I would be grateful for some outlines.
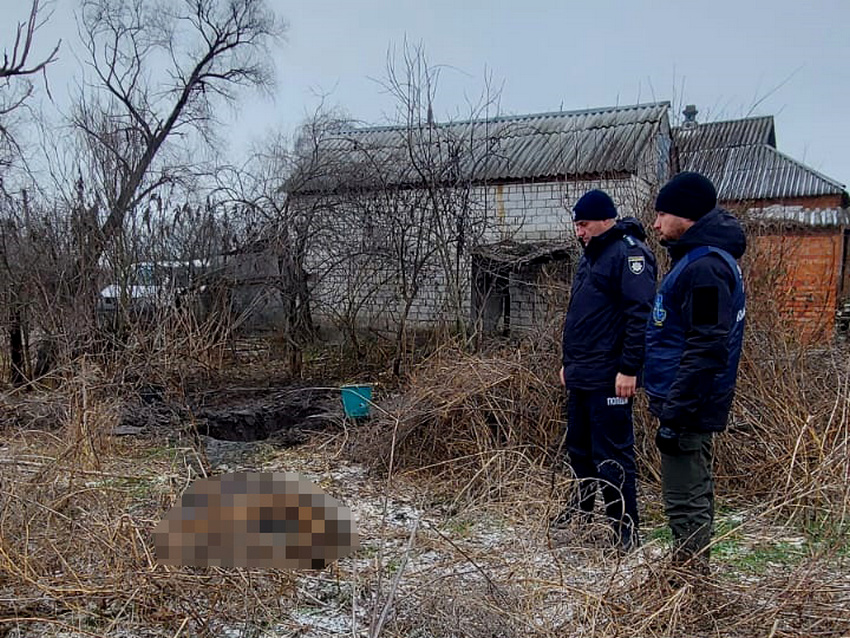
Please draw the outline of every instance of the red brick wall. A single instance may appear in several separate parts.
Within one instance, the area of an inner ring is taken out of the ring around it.
[[[755,276],[768,273],[775,283],[775,294],[780,314],[797,326],[804,341],[821,341],[830,338],[833,330],[841,268],[843,244],[843,234],[839,228],[825,232],[806,234],[766,234],[753,237],[754,258],[752,264]]]

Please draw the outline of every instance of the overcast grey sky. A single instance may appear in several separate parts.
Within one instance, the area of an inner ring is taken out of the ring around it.
[[[384,75],[388,48],[407,41],[423,45],[431,65],[443,65],[435,108],[437,119],[465,113],[466,95],[476,98],[481,92],[486,73],[501,90],[500,109],[509,115],[662,100],[672,101],[678,114],[684,104],[696,103],[701,121],[754,115],[775,115],[778,149],[846,185],[850,180],[848,108],[850,81],[850,0],[715,0],[711,3],[664,0],[524,0],[516,3],[485,0],[269,0],[289,25],[286,41],[275,53],[279,84],[273,101],[250,96],[233,115],[234,148],[243,148],[272,129],[292,131],[326,94],[325,103],[343,108],[356,120],[383,124],[394,107],[374,79]],[[53,22],[43,34],[64,37],[61,63],[50,70],[51,87],[59,104],[66,98],[69,78],[78,65],[73,58],[75,31],[71,16],[75,0],[57,0]],[[24,19],[28,3],[23,0],[1,0],[0,47],[9,43],[14,19]]]

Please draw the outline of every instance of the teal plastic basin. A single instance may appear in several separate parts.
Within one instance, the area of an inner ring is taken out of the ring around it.
[[[341,394],[344,411],[347,417],[358,418],[369,416],[372,394],[372,386],[367,384],[361,385],[346,385],[341,387]]]

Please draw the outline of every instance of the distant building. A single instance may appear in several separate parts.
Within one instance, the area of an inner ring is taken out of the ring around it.
[[[319,141],[307,172],[298,176],[288,194],[292,205],[305,211],[325,210],[330,224],[337,224],[334,243],[313,252],[305,267],[313,273],[311,295],[316,319],[357,320],[379,329],[392,330],[402,319],[416,326],[433,326],[459,314],[487,333],[523,331],[563,312],[562,299],[549,298],[545,282],[553,262],[562,265],[557,275],[564,284],[579,253],[567,208],[591,187],[608,190],[623,215],[635,215],[651,223],[655,192],[678,170],[699,170],[716,183],[722,205],[741,214],[754,236],[753,253],[764,255],[758,263],[778,266],[774,277],[781,291],[781,311],[814,339],[831,334],[838,300],[850,293],[848,285],[848,196],[842,185],[778,151],[773,117],[756,117],[723,122],[697,123],[695,107],[687,108],[683,126],[671,128],[668,101],[649,104],[479,119],[438,125],[428,119],[399,127],[370,127],[339,130]],[[418,269],[398,266],[408,258]]]
[[[552,310],[537,284],[544,264],[577,256],[578,251],[566,202],[574,202],[589,188],[603,188],[611,194],[623,214],[641,214],[670,171],[672,137],[668,117],[669,103],[660,103],[503,117],[446,124],[418,123],[409,127],[373,127],[341,131],[323,142],[319,153],[334,172],[320,171],[315,178],[302,178],[289,195],[305,209],[315,209],[318,201],[336,199],[334,206],[349,219],[359,219],[353,232],[373,243],[388,245],[401,240],[399,230],[389,237],[379,221],[389,208],[399,207],[411,214],[411,224],[430,223],[419,216],[454,206],[458,214],[445,216],[448,228],[434,229],[451,252],[451,269],[444,268],[446,255],[433,255],[443,267],[428,268],[408,309],[403,277],[390,262],[382,268],[375,258],[362,260],[359,270],[343,259],[312,290],[316,308],[339,308],[341,298],[358,306],[360,319],[390,330],[405,311],[413,325],[432,326],[446,321],[446,315],[457,311],[487,332],[506,332],[534,327]],[[313,256],[316,264],[329,263],[328,253]],[[348,248],[349,256],[362,248],[362,244]],[[361,300],[350,297],[368,291]],[[459,304],[450,298],[460,292]]]
[[[722,205],[737,212],[745,219],[752,238],[750,260],[761,270],[753,275],[766,277],[775,283],[781,313],[801,329],[808,340],[821,340],[832,335],[837,304],[850,293],[848,277],[848,196],[844,186],[777,150],[773,117],[768,116],[707,123],[696,123],[696,110],[688,106],[685,124],[673,130],[675,152],[681,169],[703,172],[716,184]]]

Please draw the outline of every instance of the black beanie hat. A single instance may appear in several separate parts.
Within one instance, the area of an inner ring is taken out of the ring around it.
[[[696,221],[715,208],[717,201],[716,189],[710,180],[701,174],[694,172],[682,172],[673,177],[659,192],[654,206],[657,211]]]
[[[617,211],[613,201],[609,195],[601,190],[595,189],[589,191],[582,196],[575,205],[573,209],[573,222],[589,220],[603,220],[612,219],[617,217]]]

